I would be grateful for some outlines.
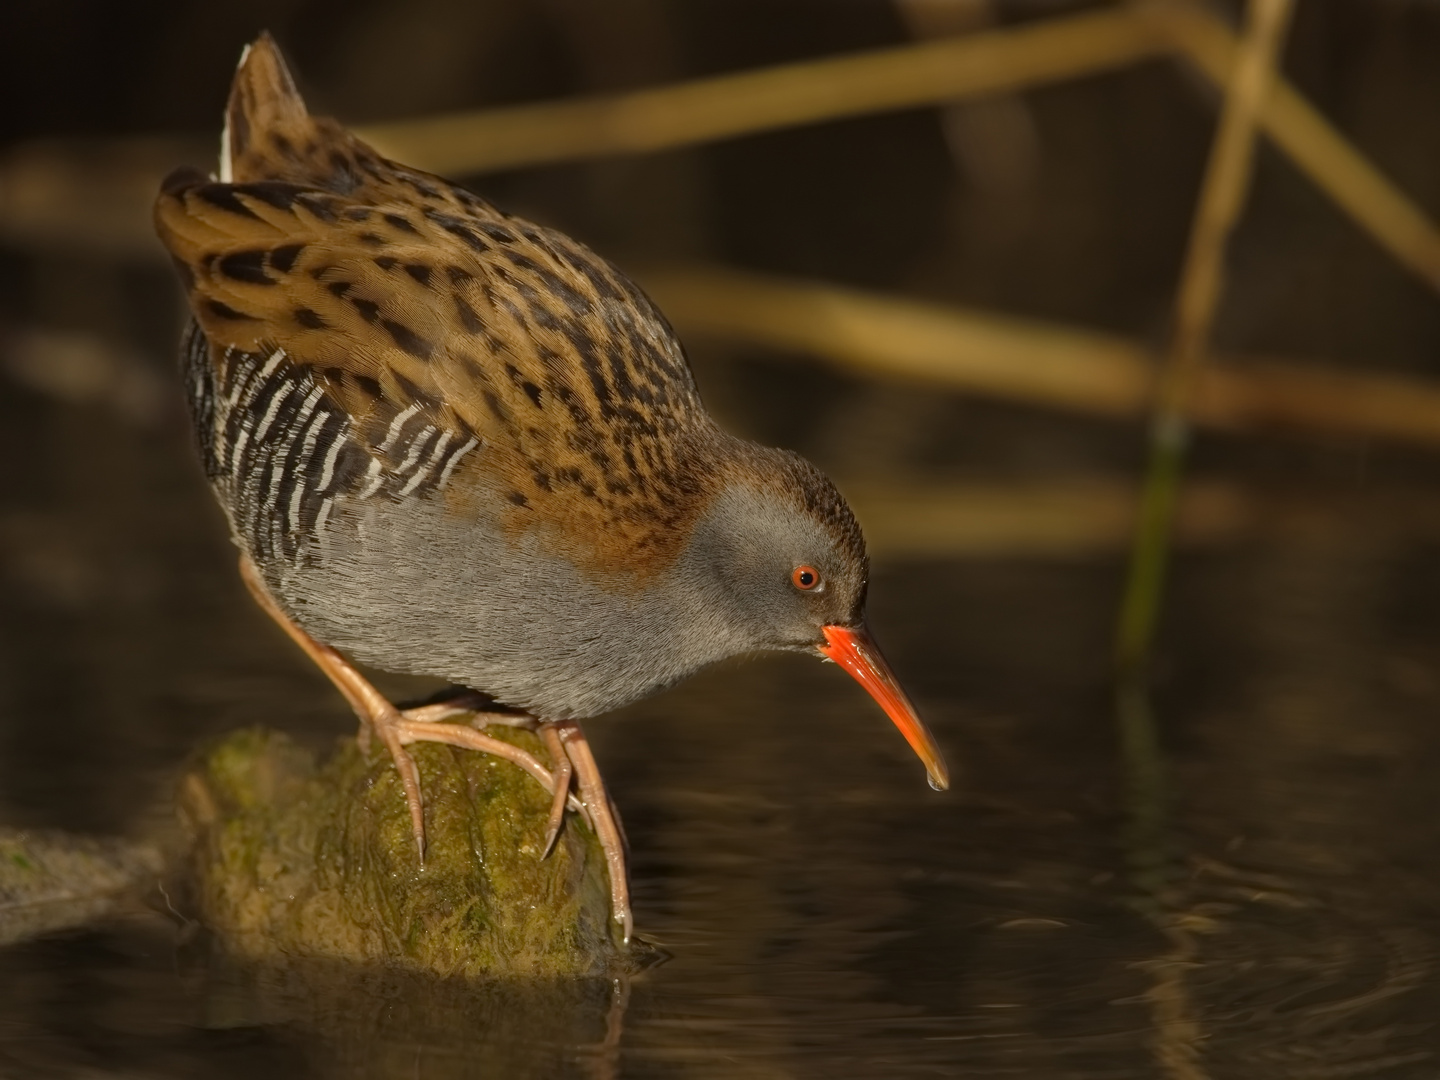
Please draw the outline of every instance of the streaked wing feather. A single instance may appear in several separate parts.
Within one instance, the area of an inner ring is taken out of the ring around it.
[[[191,306],[215,357],[285,355],[285,363],[308,368],[326,396],[351,418],[355,436],[386,470],[403,470],[385,443],[399,417],[417,416],[454,446],[478,439],[487,449],[459,466],[471,481],[452,500],[462,509],[466,497],[501,497],[514,527],[550,523],[560,541],[593,531],[571,529],[577,516],[592,516],[605,543],[571,557],[612,566],[630,562],[638,549],[665,547],[677,521],[692,510],[697,478],[679,457],[688,433],[709,430],[688,367],[669,327],[641,292],[615,269],[572,240],[498,212],[440,180],[394,167],[392,177],[349,195],[279,179],[222,185],[191,176],[169,184],[156,205],[157,227],[190,290]],[[397,193],[406,199],[373,203],[356,196]]]

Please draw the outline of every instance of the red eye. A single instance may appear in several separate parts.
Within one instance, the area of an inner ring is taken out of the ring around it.
[[[805,591],[812,590],[818,586],[821,580],[819,572],[814,568],[808,565],[802,565],[795,568],[792,573],[792,584],[798,589]]]

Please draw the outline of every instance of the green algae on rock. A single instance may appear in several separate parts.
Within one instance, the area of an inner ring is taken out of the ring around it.
[[[540,858],[550,796],[533,778],[512,764],[484,754],[431,743],[412,746],[426,800],[427,853],[423,869],[417,858],[399,778],[388,754],[378,745],[367,757],[350,739],[323,766],[286,736],[260,728],[236,732],[207,752],[181,784],[180,813],[189,833],[199,903],[204,920],[237,957],[260,961],[304,957],[387,964],[449,976],[600,974],[627,965],[610,912],[605,862],[599,843],[584,822],[571,813],[550,856]],[[492,728],[486,731],[545,759],[539,739],[524,729]]]

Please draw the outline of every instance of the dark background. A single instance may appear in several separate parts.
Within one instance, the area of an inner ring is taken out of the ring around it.
[[[1432,1075],[1440,881],[1434,866],[1440,651],[1435,450],[1322,431],[1260,430],[1198,436],[1190,473],[1266,511],[1244,528],[1180,549],[1153,682],[1170,791],[1164,862],[1178,869],[1164,918],[1136,903],[1133,783],[1114,736],[1109,653],[1129,537],[1056,541],[1034,555],[1020,526],[944,557],[878,559],[871,594],[876,631],[961,773],[948,797],[929,793],[895,733],[837,673],[795,658],[729,666],[590,728],[634,845],[638,921],[678,957],[636,988],[618,1058],[593,1055],[610,999],[541,1002],[578,1031],[527,1044],[525,1021],[485,1045],[517,1075],[900,1075],[1177,1076],[1160,1010],[1167,962],[1180,965],[1210,1076]],[[319,746],[351,729],[342,702],[243,597],[219,514],[203,487],[172,368],[182,303],[157,246],[115,192],[168,155],[205,163],[239,48],[267,27],[290,56],[312,108],[355,123],[640,86],[911,41],[905,10],[883,1],[591,0],[129,4],[9,1],[0,12],[0,823],[135,835],[164,831],[175,773],[201,742],[242,724],[269,722]],[[695,259],[1104,330],[1162,347],[1218,100],[1212,87],[1173,63],[1158,62],[997,99],[827,123],[650,156],[522,169],[475,178],[473,186],[509,210],[560,227],[622,263]],[[1139,485],[1145,426],[839,372],[816,359],[698,340],[691,353],[707,402],[732,430],[803,451],[838,479],[935,490],[976,483],[1019,498],[1076,482]],[[1233,242],[1215,346],[1362,372],[1440,379],[1440,306],[1434,290],[1392,260],[1263,142],[1251,199]],[[113,929],[0,954],[0,1064],[63,1076],[119,1061],[148,1075],[192,1075],[235,1051],[173,973],[163,932]],[[1283,66],[1295,86],[1433,218],[1440,213],[1440,4],[1418,0],[1300,0]],[[263,996],[236,1024],[255,1059],[283,1075],[403,1072],[413,1057],[408,1033],[356,1021],[335,1002],[308,1018]],[[62,161],[71,203],[41,222],[14,209],[16,161]],[[1003,26],[1085,8],[1062,0],[997,0],[969,7]],[[1187,959],[1172,935],[1178,916],[1212,921]],[[114,140],[166,136],[134,169]],[[1026,938],[1017,918],[1065,928]]]

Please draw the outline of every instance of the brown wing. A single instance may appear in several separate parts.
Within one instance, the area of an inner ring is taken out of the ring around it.
[[[711,432],[681,350],[663,319],[629,280],[573,240],[505,215],[448,183],[383,161],[331,122],[311,123],[300,109],[248,104],[237,126],[235,101],[254,98],[254,87],[238,78],[231,116],[232,169],[252,175],[264,159],[279,175],[227,185],[193,175],[172,177],[156,204],[157,229],[187,284],[192,309],[219,365],[227,355],[264,356],[283,349],[285,363],[309,369],[327,396],[351,417],[361,442],[378,455],[400,416],[418,413],[456,443],[474,437],[486,448],[462,463],[446,496],[459,509],[468,495],[503,496],[514,528],[547,523],[575,559],[618,568],[646,548],[673,549],[679,523],[693,512],[707,482],[686,448]],[[281,125],[303,168],[257,151],[270,137],[265,122]],[[334,183],[334,171],[321,177],[328,139],[364,181]]]

